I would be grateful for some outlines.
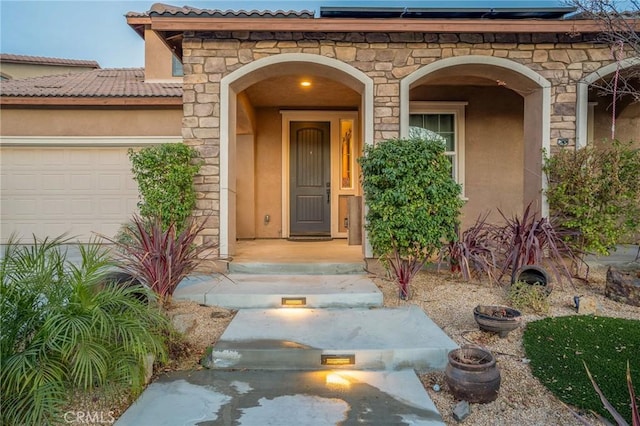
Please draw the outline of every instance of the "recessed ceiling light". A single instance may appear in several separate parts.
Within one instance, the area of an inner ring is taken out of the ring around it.
[[[307,80],[303,80],[305,81],[301,81],[300,84],[303,87],[309,87],[311,86],[311,82]]]

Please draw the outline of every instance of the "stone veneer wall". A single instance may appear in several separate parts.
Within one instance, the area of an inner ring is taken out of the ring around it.
[[[219,232],[220,98],[220,81],[226,75],[249,63],[268,56],[286,53],[301,53],[314,54],[337,59],[367,74],[374,81],[374,140],[378,141],[399,136],[400,126],[400,80],[423,66],[444,58],[474,55],[483,55],[509,59],[533,70],[551,82],[551,140],[568,137],[571,145],[575,144],[576,128],[576,84],[578,80],[612,62],[609,46],[594,42],[594,35],[544,34],[440,34],[418,33],[329,33],[215,32],[201,33],[187,32],[183,41],[184,83],[184,101],[183,137],[185,142],[198,150],[206,162],[195,182],[198,193],[197,215],[211,215],[203,235],[205,241],[218,241]]]

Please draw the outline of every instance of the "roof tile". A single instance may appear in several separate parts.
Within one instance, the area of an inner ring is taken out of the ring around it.
[[[124,69],[101,69],[78,73],[4,81],[0,88],[0,96],[25,97],[182,97],[182,82],[154,82],[148,83],[144,82],[144,70],[140,68],[126,68]]]
[[[178,7],[161,3],[155,3],[148,12],[144,14],[135,12],[130,12],[126,15],[130,17],[155,16],[190,16],[220,18],[314,18],[315,11],[303,10],[298,11],[290,10],[286,11],[282,10],[249,10],[230,10],[208,9],[201,9],[189,6]]]

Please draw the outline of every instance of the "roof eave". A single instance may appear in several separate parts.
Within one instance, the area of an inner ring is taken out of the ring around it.
[[[257,31],[280,32],[296,31],[313,32],[345,32],[345,27],[350,32],[395,32],[463,33],[596,33],[603,30],[602,23],[595,20],[547,20],[525,19],[518,20],[500,19],[482,20],[472,19],[396,19],[318,18],[314,19],[300,18],[272,18],[266,19],[244,18],[183,17],[167,16],[149,17],[151,28],[156,31]],[[640,31],[640,22],[630,21],[632,26]]]
[[[145,27],[151,25],[151,18],[148,16],[126,16],[127,23],[138,35],[144,39],[144,33]]]
[[[25,96],[0,96],[0,105],[5,106],[108,106],[182,106],[182,96],[146,97],[57,97],[53,96],[49,97]]]

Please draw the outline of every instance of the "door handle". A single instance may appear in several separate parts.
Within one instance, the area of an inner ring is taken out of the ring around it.
[[[330,203],[330,192],[331,194],[330,183],[328,182],[326,183],[327,203]]]

